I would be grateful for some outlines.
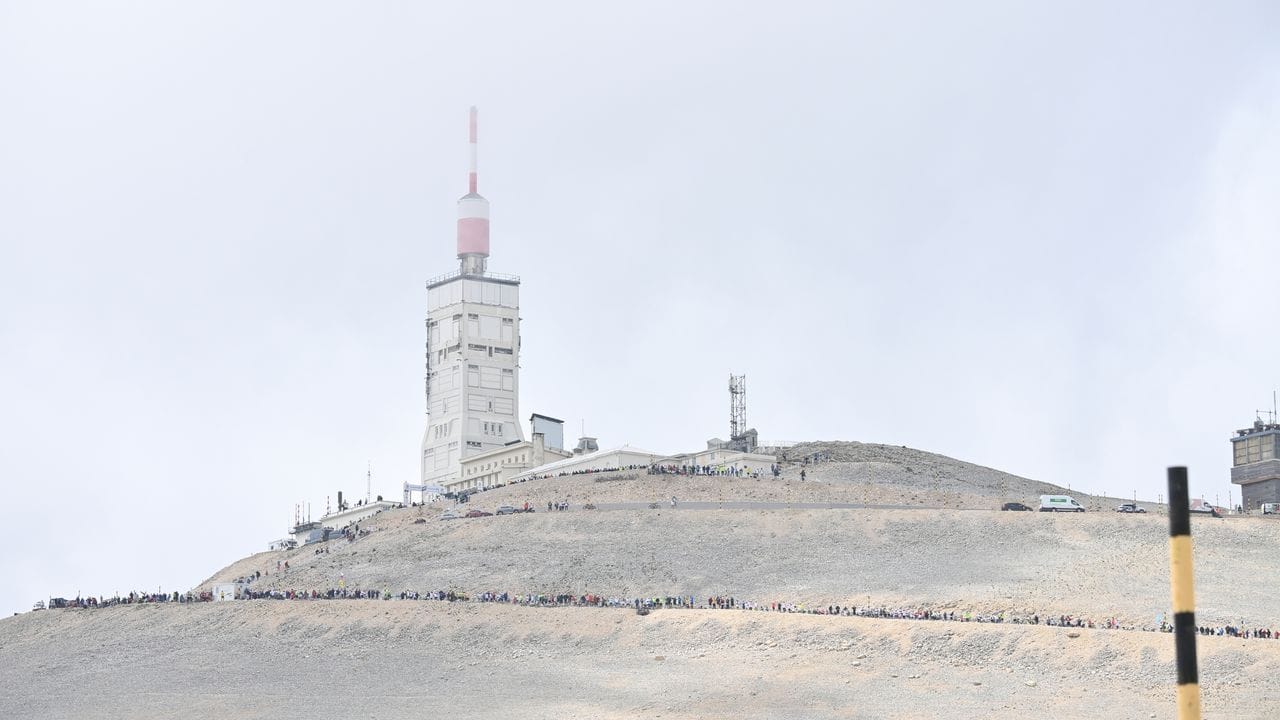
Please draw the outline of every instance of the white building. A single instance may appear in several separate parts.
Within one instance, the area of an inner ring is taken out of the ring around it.
[[[530,441],[513,442],[504,447],[474,455],[463,460],[461,479],[450,489],[459,490],[489,488],[510,483],[527,470],[556,461],[572,457],[572,453],[547,445],[544,433],[534,432]]]
[[[236,600],[240,587],[238,583],[220,583],[212,586],[212,591],[213,601],[218,602]]]
[[[535,412],[530,418],[531,434],[540,434],[544,436],[545,447],[560,451],[564,450],[564,443],[563,420],[540,414]]]
[[[635,468],[644,471],[663,455],[630,446],[624,446],[577,455],[531,468],[514,476],[514,481],[579,473]]]
[[[706,450],[661,458],[655,464],[667,466],[708,467],[714,472],[723,472],[729,470],[739,470],[747,473],[758,472],[765,474],[769,473],[776,462],[776,457],[772,455],[743,452],[729,448],[711,448]]]
[[[519,320],[519,277],[488,273],[489,239],[489,202],[477,192],[476,154],[476,112],[471,108],[471,168],[468,193],[458,201],[457,246],[459,270],[427,282],[428,300],[426,359],[426,387],[428,422],[420,449],[421,484],[459,490],[462,482],[463,460],[525,441],[518,418]]]
[[[348,506],[345,510],[341,510],[327,514],[319,519],[320,527],[332,530],[340,530],[354,523],[358,523],[383,511],[397,507],[397,503],[383,500],[378,500],[358,505]]]

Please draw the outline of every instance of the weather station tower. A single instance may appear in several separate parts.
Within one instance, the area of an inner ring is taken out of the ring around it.
[[[460,482],[461,459],[524,439],[522,427],[518,421],[519,277],[489,272],[487,266],[490,250],[489,201],[478,193],[477,152],[477,109],[470,108],[470,165],[468,193],[458,200],[457,239],[458,270],[427,281],[426,401],[428,422],[421,446],[421,481],[424,486],[448,488]]]

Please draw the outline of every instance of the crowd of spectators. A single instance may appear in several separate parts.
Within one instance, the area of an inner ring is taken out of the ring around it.
[[[378,590],[340,587],[325,590],[253,589],[252,580],[262,577],[255,572],[237,591],[235,600],[291,600],[295,601],[352,600],[385,600],[496,603],[532,607],[590,607],[631,609],[645,612],[664,609],[728,610],[920,621],[971,623],[1040,625],[1054,627],[1160,632],[1172,632],[1172,625],[1162,620],[1155,626],[1125,625],[1112,616],[1098,620],[1076,615],[1015,614],[1002,612],[983,613],[916,606],[894,607],[883,606],[815,605],[779,600],[758,601],[729,596],[664,595],[649,597],[634,597],[588,593],[518,593],[487,591],[474,594],[455,589],[443,589],[426,592]],[[212,593],[175,593],[136,593],[110,598],[77,598],[73,600],[54,599],[49,606],[90,609],[141,603],[196,603],[213,601]],[[1276,639],[1280,635],[1272,628],[1247,628],[1239,625],[1207,626],[1197,628],[1200,635],[1255,639]]]
[[[657,464],[647,467],[648,475],[708,476],[761,478],[762,470],[732,465],[694,465]],[[776,479],[781,473],[781,466],[777,464],[772,464],[769,471]]]
[[[134,591],[126,595],[91,597],[77,597],[73,599],[59,598],[50,598],[48,605],[49,609],[75,608],[86,609],[104,608],[122,605],[169,603],[176,603],[180,604],[211,601],[213,597],[211,592],[166,593],[160,592],[154,593]],[[38,607],[44,604],[38,603]]]
[[[588,475],[627,471],[632,471],[644,469],[649,466],[634,464],[625,466],[612,466],[600,468],[594,468],[578,469],[570,471],[564,471],[557,473],[547,473],[528,476],[521,479],[520,482],[529,480],[555,478],[571,476]]]
[[[1197,626],[1197,633],[1206,636],[1224,636],[1240,638],[1276,639],[1276,632],[1268,628],[1244,628],[1237,626],[1223,626],[1219,627],[1205,626]],[[1172,625],[1161,622],[1161,632],[1173,632]]]

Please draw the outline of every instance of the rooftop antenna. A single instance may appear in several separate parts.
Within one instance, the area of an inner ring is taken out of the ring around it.
[[[465,275],[484,275],[489,254],[489,202],[478,191],[477,137],[478,113],[476,106],[471,106],[469,117],[469,158],[468,193],[458,200],[457,255],[460,261],[460,271]]]
[[[1277,420],[1277,408],[1276,404],[1277,400],[1277,394],[1275,390],[1273,390],[1273,407],[1270,411],[1264,410],[1255,410],[1256,418],[1260,423],[1264,414],[1268,417],[1267,424],[1270,425],[1274,425]]]
[[[470,194],[478,194],[478,164],[477,141],[478,111],[476,107],[471,105],[469,115],[469,175],[468,182]]]
[[[371,497],[371,459],[367,463],[367,483],[366,504],[369,504]]]
[[[744,434],[747,428],[745,417],[745,375],[736,375],[731,374],[729,380],[729,390],[731,397],[731,421],[730,440],[735,440]]]

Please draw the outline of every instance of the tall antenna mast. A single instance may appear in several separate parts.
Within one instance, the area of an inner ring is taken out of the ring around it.
[[[469,117],[469,160],[468,193],[458,200],[457,255],[460,262],[460,272],[465,275],[481,275],[485,273],[489,251],[489,203],[478,191],[478,127],[478,110],[472,105]]]
[[[367,482],[366,505],[371,501],[371,460],[367,462]]]
[[[469,122],[469,194],[478,194],[478,109],[473,105],[470,109]]]
[[[731,375],[729,381],[729,390],[731,397],[731,421],[730,440],[736,440],[746,432],[745,407],[745,375]]]

